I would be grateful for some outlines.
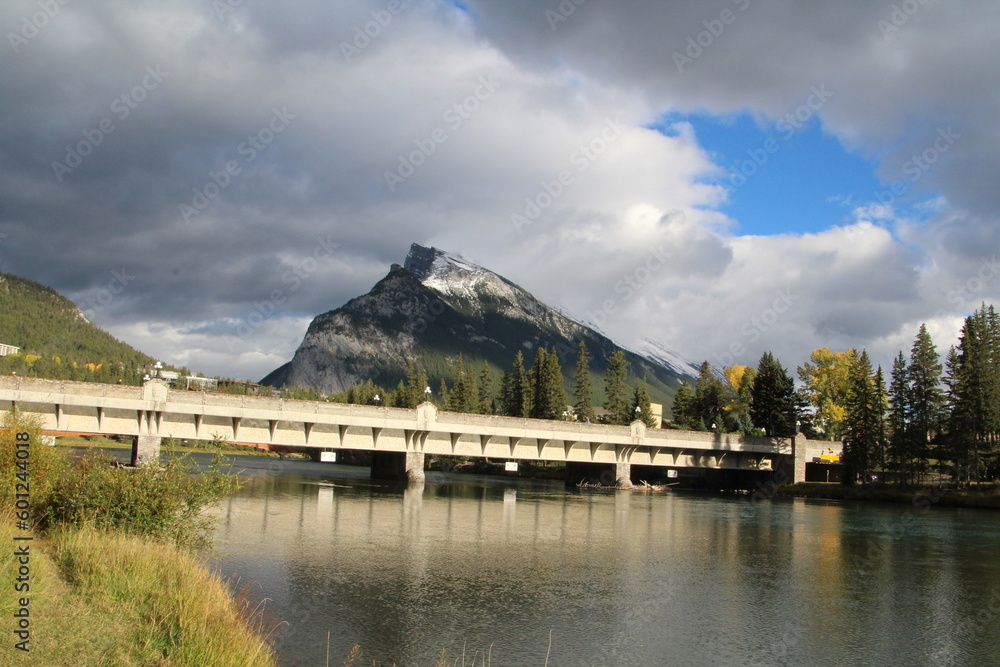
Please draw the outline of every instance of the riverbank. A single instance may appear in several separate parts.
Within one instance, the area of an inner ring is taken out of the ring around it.
[[[275,458],[282,457],[277,453],[246,446],[232,445],[226,442],[220,447],[209,441],[172,441],[164,439],[161,444],[161,452],[174,453],[220,453],[227,456],[255,456]],[[120,442],[113,438],[102,436],[67,436],[56,438],[56,446],[75,448],[131,449],[131,444]],[[285,454],[284,457],[308,459],[307,454]]]
[[[967,508],[1000,509],[1000,487],[986,486],[976,489],[953,489],[938,485],[903,487],[879,484],[857,485],[848,487],[837,484],[815,483],[808,482],[778,487],[776,491],[777,495],[806,498],[910,504],[920,507],[934,506]]]
[[[29,600],[30,638],[27,652],[14,648],[12,641],[3,647],[3,664],[22,665],[167,665],[274,666],[276,662],[262,632],[260,616],[244,601],[233,598],[225,582],[202,565],[194,555],[163,543],[85,528],[56,530],[50,537],[36,536],[30,543],[30,589],[20,593]],[[4,549],[0,558],[1,577],[11,591],[20,564],[11,549]],[[0,539],[6,544],[15,544],[14,516],[6,513],[0,515]],[[14,595],[4,595],[0,604],[0,614],[9,619],[20,609]]]

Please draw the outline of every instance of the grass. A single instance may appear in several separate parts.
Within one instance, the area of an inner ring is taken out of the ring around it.
[[[125,667],[145,665],[182,666],[274,666],[275,660],[263,636],[260,615],[244,601],[235,601],[224,581],[201,566],[194,555],[163,543],[86,528],[59,529],[32,542],[30,591],[31,633],[30,654],[4,647],[3,652],[18,665],[113,665]],[[10,549],[1,551],[0,570],[4,587],[11,591],[17,564]],[[13,545],[14,517],[0,513],[0,540]],[[0,597],[0,614],[9,619],[16,609],[13,596]]]
[[[236,455],[272,457],[277,458],[279,454],[255,448],[224,443],[221,446],[211,441],[200,441],[176,440],[165,438],[161,443],[161,451],[175,453],[213,453],[217,452],[230,456]],[[132,445],[104,436],[64,436],[56,439],[56,443],[58,447],[89,448],[131,449]]]

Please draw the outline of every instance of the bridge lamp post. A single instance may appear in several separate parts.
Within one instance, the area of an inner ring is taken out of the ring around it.
[[[562,413],[562,416],[565,421],[568,421],[568,412],[564,410]]]
[[[376,394],[373,399],[376,406],[380,404],[379,403],[381,399],[379,395],[377,394]]]
[[[425,400],[430,403],[431,397],[431,390],[429,386],[426,386],[424,392],[425,396]]]

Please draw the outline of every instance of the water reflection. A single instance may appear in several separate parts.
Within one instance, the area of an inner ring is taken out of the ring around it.
[[[1000,522],[994,514],[876,506],[851,506],[799,501],[748,502],[739,498],[565,491],[561,486],[431,476],[423,487],[401,488],[369,481],[365,471],[300,464],[301,468],[251,471],[246,489],[219,507],[219,569],[259,583],[275,614],[288,622],[278,646],[288,663],[323,664],[329,630],[332,656],[344,656],[355,642],[380,664],[432,664],[442,648],[455,655],[491,652],[492,665],[543,664],[551,640],[550,665],[667,664],[980,664],[999,650],[996,613],[979,618],[1000,586],[996,557],[1000,543]]]

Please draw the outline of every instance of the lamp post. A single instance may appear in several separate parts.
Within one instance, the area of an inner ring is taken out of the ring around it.
[[[430,402],[431,398],[431,390],[429,386],[426,386],[424,392],[426,401]]]
[[[378,406],[381,399],[379,395],[380,394],[375,394],[375,395],[373,398],[375,405]]]

